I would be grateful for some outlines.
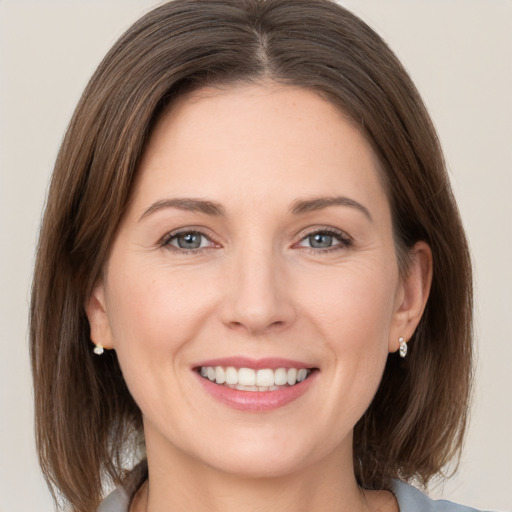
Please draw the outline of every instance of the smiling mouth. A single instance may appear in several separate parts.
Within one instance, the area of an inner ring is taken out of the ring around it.
[[[273,369],[269,368],[255,369],[243,367],[239,368],[231,366],[226,367],[220,366],[202,366],[196,369],[203,378],[221,386],[242,391],[258,392],[275,391],[280,389],[292,387],[307,379],[316,368],[281,368]]]

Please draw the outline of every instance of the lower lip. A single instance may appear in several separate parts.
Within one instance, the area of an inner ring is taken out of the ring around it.
[[[206,391],[216,399],[232,408],[245,411],[257,412],[274,410],[284,406],[289,403],[296,400],[306,393],[314,382],[318,371],[313,371],[305,380],[292,386],[282,388],[272,391],[244,391],[230,388],[226,386],[217,384],[197,374],[198,379]]]

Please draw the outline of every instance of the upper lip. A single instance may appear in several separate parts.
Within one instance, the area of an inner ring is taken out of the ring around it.
[[[211,359],[199,362],[193,366],[194,368],[207,367],[213,367],[217,366],[226,367],[262,369],[295,368],[299,369],[304,368],[309,369],[315,366],[301,361],[284,358],[269,357],[256,359],[239,356],[234,357],[227,357]]]

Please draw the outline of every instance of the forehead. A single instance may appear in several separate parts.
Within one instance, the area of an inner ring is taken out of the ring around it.
[[[173,103],[161,117],[154,130],[141,161],[134,199],[150,200],[166,194],[190,196],[207,195],[221,201],[247,200],[256,199],[291,201],[297,195],[325,195],[348,192],[368,201],[375,199],[375,193],[383,193],[378,162],[370,145],[341,110],[312,91],[297,87],[277,85],[245,85],[231,88],[203,88],[181,97]]]

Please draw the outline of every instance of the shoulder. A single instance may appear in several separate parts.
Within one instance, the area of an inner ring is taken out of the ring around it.
[[[457,504],[444,500],[433,500],[412,486],[397,480],[393,480],[392,491],[398,501],[400,512],[480,512],[473,508]]]
[[[97,512],[128,512],[130,499],[126,490],[122,487],[118,487],[103,500],[98,509]]]

